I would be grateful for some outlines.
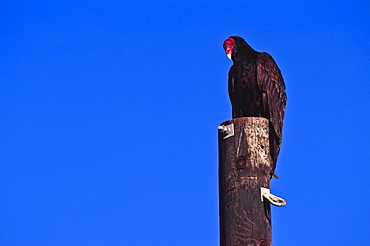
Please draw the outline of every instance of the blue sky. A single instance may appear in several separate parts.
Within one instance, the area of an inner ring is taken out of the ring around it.
[[[366,1],[232,1],[210,3],[205,1],[10,1],[0,1],[0,164],[0,245],[192,245],[209,246],[218,245],[218,240],[217,125],[231,118],[231,109],[227,93],[227,74],[231,63],[223,52],[222,43],[230,35],[240,35],[255,49],[271,53],[281,70],[287,86],[288,100],[281,153],[276,171],[280,179],[271,181],[272,193],[287,199],[286,207],[272,207],[274,245],[364,245],[369,242],[369,156],[370,86],[369,79],[370,33],[369,18],[370,4]]]

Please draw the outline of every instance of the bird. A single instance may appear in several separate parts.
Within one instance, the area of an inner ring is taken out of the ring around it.
[[[270,153],[272,161],[271,173],[271,177],[278,178],[275,172],[277,160],[280,150],[282,139],[282,130],[286,105],[287,100],[286,87],[280,70],[271,55],[265,52],[258,52],[251,47],[244,39],[238,36],[231,36],[224,41],[223,46],[227,57],[234,62],[228,73],[228,91],[232,109],[232,115],[233,119],[243,117],[262,117],[269,120],[269,135]]]

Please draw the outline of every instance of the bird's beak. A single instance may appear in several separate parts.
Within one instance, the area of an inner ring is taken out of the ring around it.
[[[233,48],[231,47],[226,47],[225,52],[228,59],[232,60],[232,58]]]

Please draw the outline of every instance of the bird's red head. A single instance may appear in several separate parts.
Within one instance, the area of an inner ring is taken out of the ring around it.
[[[231,60],[232,53],[235,46],[235,40],[233,38],[229,38],[225,40],[223,44],[223,47],[226,53],[227,57]]]

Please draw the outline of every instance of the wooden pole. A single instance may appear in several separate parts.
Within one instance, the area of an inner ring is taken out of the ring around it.
[[[261,188],[265,188],[270,189],[270,183],[271,159],[269,151],[269,123],[267,119],[258,117],[244,117],[227,121],[221,124],[219,128],[219,180],[220,246],[272,246],[271,229],[271,216],[270,203],[264,199],[261,200]]]

